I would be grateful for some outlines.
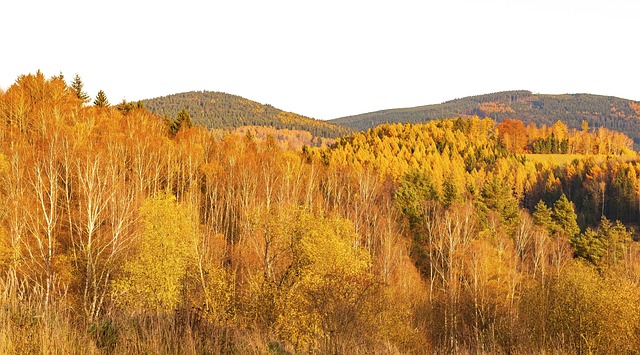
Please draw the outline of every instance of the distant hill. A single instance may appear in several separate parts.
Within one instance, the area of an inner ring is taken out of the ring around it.
[[[640,144],[640,102],[613,97],[587,94],[570,94],[558,95],[534,94],[529,91],[521,90],[519,91],[508,91],[457,99],[438,104],[406,108],[386,110],[339,118],[329,121],[358,130],[364,130],[386,122],[392,123],[401,122],[421,123],[435,119],[471,116],[490,117],[499,123],[507,118],[516,118],[522,120],[525,124],[534,123],[538,126],[545,125],[550,126],[558,120],[562,121],[570,128],[580,128],[583,120],[587,122],[591,128],[603,127],[625,133],[634,140],[636,145]]]
[[[219,129],[236,128],[246,126],[262,126],[280,129],[300,130],[310,132],[314,137],[335,138],[351,133],[351,129],[327,122],[310,118],[293,113],[283,111],[272,106],[258,103],[238,96],[220,92],[200,91],[193,91],[150,99],[142,100],[145,107],[156,114],[165,117],[175,118],[183,107],[188,111],[195,124],[203,125],[211,129]]]

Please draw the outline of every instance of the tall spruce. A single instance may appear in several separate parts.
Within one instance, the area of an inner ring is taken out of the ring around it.
[[[574,209],[573,203],[567,199],[566,195],[563,193],[557,201],[555,202],[553,207],[554,211],[552,216],[556,223],[560,233],[566,233],[570,238],[580,233],[580,229],[577,223],[577,216]]]
[[[512,226],[516,223],[520,213],[518,201],[514,196],[511,187],[503,180],[496,176],[494,176],[485,183],[481,192],[482,201],[486,207],[497,212],[501,217],[505,223]]]
[[[194,124],[192,118],[184,106],[181,111],[178,114],[176,118],[172,123],[171,126],[171,130],[174,134],[176,133],[183,127],[191,128]]]
[[[535,224],[546,228],[550,235],[557,229],[557,225],[552,218],[553,213],[551,207],[550,209],[542,199],[535,206],[535,210],[532,215],[534,220]]]
[[[70,87],[75,93],[78,99],[83,103],[87,103],[90,101],[90,97],[84,90],[83,92],[83,87],[84,85],[79,75],[77,74],[76,73]]]
[[[103,90],[100,90],[97,95],[95,100],[94,101],[94,105],[98,107],[108,107],[110,104]]]

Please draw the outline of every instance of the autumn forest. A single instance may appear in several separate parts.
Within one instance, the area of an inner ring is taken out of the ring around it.
[[[640,219],[640,166],[632,139],[620,132],[582,122],[581,128],[571,128],[558,119],[551,124],[526,123],[514,117],[499,120],[475,116],[442,118],[423,123],[386,123],[358,132],[316,123],[317,131],[305,131],[297,115],[293,126],[264,124],[267,114],[258,116],[264,126],[208,128],[193,122],[188,109],[163,117],[149,111],[143,103],[110,104],[103,92],[94,100],[83,92],[80,78],[46,77],[41,73],[20,76],[0,97],[0,354],[242,354],[615,353],[640,353],[640,251],[635,230]],[[294,116],[259,107],[282,118]],[[334,139],[328,132],[344,132]]]

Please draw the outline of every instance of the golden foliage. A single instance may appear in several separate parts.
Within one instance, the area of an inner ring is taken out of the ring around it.
[[[510,107],[502,103],[492,102],[484,102],[479,105],[479,109],[486,114],[489,115],[492,113],[514,113],[515,115],[515,111]]]
[[[281,144],[278,139],[307,143],[309,135],[291,131],[250,128],[242,132],[215,132],[194,126],[170,135],[166,122],[144,110],[83,107],[58,77],[47,79],[40,74],[22,77],[0,97],[0,209],[0,302],[0,352],[70,352],[74,341],[82,352],[218,353],[285,352],[334,353],[515,352],[636,352],[638,348],[639,271],[636,241],[597,270],[572,262],[573,249],[565,234],[535,224],[529,213],[542,200],[550,206],[564,193],[578,216],[568,215],[572,229],[595,225],[602,214],[628,222],[640,217],[640,169],[627,137],[604,129],[574,131],[559,122],[550,127],[526,127],[514,121],[498,126],[490,119],[471,118],[433,121],[426,124],[385,125],[342,138],[329,147],[299,149]],[[521,155],[535,148],[572,152],[554,163],[550,155]],[[281,113],[281,120],[295,119]]]
[[[187,269],[194,261],[195,246],[198,237],[194,222],[187,209],[176,203],[175,197],[161,194],[153,198],[146,200],[141,207],[140,212],[144,227],[140,240],[139,250],[134,257],[124,265],[124,276],[114,282],[118,302],[129,309],[138,312],[145,310],[170,311],[178,306],[184,285],[183,280],[186,276]]]
[[[640,103],[632,101],[628,101],[629,105],[634,112],[635,112],[636,116],[640,116]]]

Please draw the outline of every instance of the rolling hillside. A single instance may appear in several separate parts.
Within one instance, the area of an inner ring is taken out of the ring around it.
[[[489,117],[499,122],[507,118],[516,118],[522,120],[525,124],[534,123],[538,126],[545,125],[550,126],[558,120],[563,121],[569,128],[580,128],[583,120],[588,122],[590,128],[603,127],[625,133],[633,139],[636,145],[640,143],[640,102],[613,97],[585,94],[572,94],[556,95],[534,94],[528,90],[501,92],[457,99],[438,104],[406,108],[386,110],[339,118],[330,121],[330,122],[350,127],[356,130],[363,130],[387,122],[391,123],[402,122],[420,123],[435,119],[444,118],[472,116]]]
[[[327,122],[306,117],[282,110],[237,96],[219,92],[201,91],[193,91],[145,100],[141,101],[149,110],[161,116],[174,118],[183,107],[188,111],[195,124],[203,125],[211,129],[217,129],[234,128],[246,126],[264,126],[282,129],[309,131],[314,137],[335,138],[351,133],[350,129]]]

